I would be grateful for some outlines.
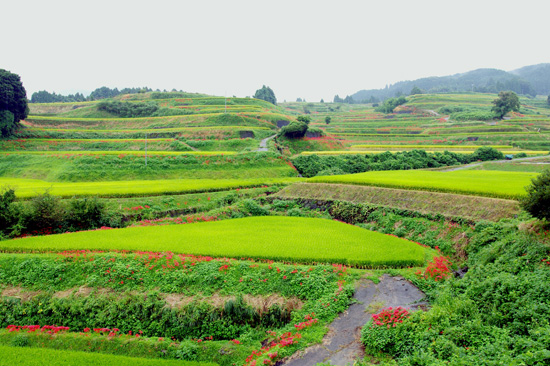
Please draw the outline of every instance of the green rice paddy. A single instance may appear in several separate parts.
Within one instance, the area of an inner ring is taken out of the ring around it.
[[[339,263],[357,266],[382,267],[389,266],[395,267],[421,265],[425,262],[427,251],[424,247],[407,240],[370,231],[340,222],[323,219],[296,217],[266,216],[178,225],[145,227],[92,231],[1,241],[0,248],[5,251],[43,251],[90,250],[170,251],[178,253],[238,258],[260,258],[283,261],[309,263]]]
[[[47,182],[42,180],[34,179],[0,178],[0,187],[7,186],[14,188],[17,198],[30,198],[42,193],[46,190],[52,195],[63,197],[84,196],[113,197],[123,197],[157,195],[217,191],[246,187],[255,187],[264,185],[283,184],[290,183],[302,180],[301,178],[225,179],[186,179],[152,180],[111,181],[99,182]]]
[[[171,360],[151,359],[113,355],[94,353],[60,350],[36,348],[22,347],[12,347],[0,345],[0,365],[12,366],[15,365],[38,366],[48,365],[53,366],[67,365],[76,366],[110,366],[114,365],[123,366],[152,366],[156,365],[163,366],[214,366],[218,364],[212,363],[195,362],[176,360]]]
[[[453,193],[487,196],[491,197],[516,199],[526,194],[525,188],[537,174],[524,172],[484,171],[465,170],[448,172],[417,170],[406,170],[404,171],[381,171],[335,176],[322,176],[310,178],[308,182],[323,183],[335,183],[365,185],[394,188],[435,191]]]

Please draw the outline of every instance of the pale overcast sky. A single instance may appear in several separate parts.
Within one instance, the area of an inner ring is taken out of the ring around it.
[[[360,1],[242,0],[210,1],[206,0],[92,1],[48,1],[2,0],[0,27],[0,67],[20,75],[29,97],[35,91],[46,90],[64,94],[80,91],[89,92],[100,86],[124,88],[146,86],[156,89],[173,89],[219,95],[250,96],[265,83],[273,89],[279,101],[294,101],[298,96],[310,101],[331,100],[336,93],[343,97],[363,89],[381,88],[390,83],[430,76],[441,76],[482,68],[515,69],[527,65],[550,62],[548,0],[497,1],[397,0]]]

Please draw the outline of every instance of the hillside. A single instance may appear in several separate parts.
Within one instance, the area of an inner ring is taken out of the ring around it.
[[[511,73],[517,75],[523,79],[529,82],[535,90],[538,95],[546,95],[550,94],[550,63],[545,63],[541,64],[533,65],[523,67],[519,69],[511,71]]]
[[[539,95],[547,95],[550,90],[550,64],[539,64],[525,67],[508,72],[502,70],[486,68],[453,75],[438,77],[427,77],[415,80],[401,81],[382,89],[361,90],[351,96],[355,101],[382,100],[399,95],[408,95],[415,86],[428,93],[474,92],[487,93],[497,93],[504,90],[511,90],[519,94],[534,96]]]

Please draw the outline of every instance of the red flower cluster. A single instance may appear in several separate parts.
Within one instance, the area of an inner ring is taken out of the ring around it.
[[[50,325],[46,325],[42,327],[39,325],[27,325],[23,326],[13,325],[8,325],[7,328],[9,332],[18,332],[21,330],[27,330],[28,333],[32,333],[37,331],[39,330],[42,332],[46,332],[49,334],[56,334],[56,333],[69,330],[69,327]]]
[[[268,358],[264,359],[263,364],[268,365],[273,364],[275,360],[278,356],[277,352],[269,352],[274,348],[278,346],[281,348],[297,343],[302,336],[298,333],[294,334],[294,335],[290,332],[283,333],[281,336],[276,336],[276,333],[272,331],[268,331],[268,335],[269,333],[275,339],[269,343],[258,351],[259,350],[254,350],[245,360],[244,366],[256,366],[257,360],[266,354]]]
[[[307,327],[311,327],[312,326],[318,322],[318,319],[311,317],[316,315],[313,313],[310,314],[312,315],[306,315],[305,317],[306,321],[298,324],[295,324],[294,326],[297,330],[301,330]]]
[[[409,312],[405,309],[401,307],[394,308],[390,307],[383,309],[380,313],[372,315],[373,322],[373,326],[380,326],[385,325],[389,328],[392,327],[396,327],[397,323],[402,323],[404,319],[409,316]]]
[[[431,278],[438,281],[447,277],[450,275],[451,271],[450,267],[452,264],[448,258],[443,256],[438,257],[434,257],[433,261],[429,263],[426,269],[423,274],[420,270],[416,272],[417,275],[426,278]]]

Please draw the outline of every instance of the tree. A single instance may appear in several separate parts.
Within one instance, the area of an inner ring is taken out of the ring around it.
[[[496,105],[491,109],[495,113],[498,118],[502,119],[508,112],[513,111],[519,111],[520,107],[519,97],[512,91],[503,91],[498,94],[498,98],[491,102]]]
[[[547,99],[547,103],[550,107],[550,94]]]
[[[26,118],[28,114],[28,103],[26,95],[26,91],[21,82],[20,76],[3,69],[0,69],[0,134],[4,137],[12,135],[19,124],[19,121]]]
[[[331,121],[331,117],[330,116],[326,116],[325,118],[325,122],[327,125],[330,124]]]
[[[320,103],[324,103],[324,99],[322,99],[321,98]]]
[[[282,128],[280,134],[281,134],[288,138],[300,138],[304,137],[308,129],[308,125],[306,123],[299,121],[292,121],[290,124]]]
[[[488,146],[484,146],[475,150],[471,157],[471,161],[475,161],[482,160],[480,161],[500,160],[504,159],[504,154],[500,151],[495,149],[495,148]]]
[[[266,87],[264,84],[261,89],[258,89],[255,93],[254,98],[264,100],[275,105],[277,104],[277,100],[273,91],[270,87]]]
[[[345,101],[340,97],[338,96],[340,95],[335,95],[333,101],[335,103],[342,103]]]
[[[548,169],[533,179],[531,185],[526,188],[528,195],[521,200],[521,204],[522,208],[533,216],[540,219],[546,220],[550,219],[550,170]]]
[[[308,126],[311,121],[311,117],[309,116],[308,116],[301,115],[297,117],[297,121],[299,121],[304,123]]]
[[[423,94],[423,91],[419,88],[416,86],[414,86],[411,91],[410,94],[410,95]]]

